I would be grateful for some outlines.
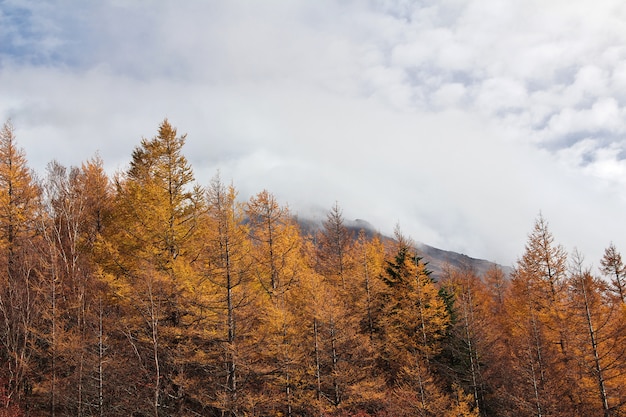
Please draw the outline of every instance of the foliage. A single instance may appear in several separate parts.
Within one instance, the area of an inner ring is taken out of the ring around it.
[[[128,169],[110,177],[97,156],[78,167],[67,168],[53,160],[41,181],[31,172],[9,121],[0,129],[0,416],[266,416],[540,416],[593,415],[612,417],[626,414],[626,313],[623,260],[612,243],[599,264],[604,278],[594,275],[578,253],[568,254],[550,232],[548,222],[539,215],[511,277],[497,266],[480,276],[471,270],[446,268],[436,282],[412,241],[396,228],[394,239],[349,232],[338,204],[331,207],[318,232],[303,234],[294,215],[268,191],[262,191],[245,202],[239,201],[236,186],[224,184],[218,175],[205,187],[195,183],[193,171],[183,152],[186,139],[165,119],[153,139],[142,139],[133,152]]]

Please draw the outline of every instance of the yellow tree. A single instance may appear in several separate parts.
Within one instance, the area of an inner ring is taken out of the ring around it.
[[[318,259],[317,267],[317,271],[328,280],[339,285],[344,289],[346,288],[346,281],[353,267],[353,260],[351,255],[353,239],[350,232],[344,224],[343,212],[336,202],[327,215],[326,220],[322,223],[323,228],[317,237],[317,243],[318,249],[316,254]]]
[[[345,225],[342,211],[337,202],[328,213],[320,231],[315,236],[316,246],[315,251],[309,256],[316,261],[312,264],[317,273],[326,281],[328,289],[328,308],[320,311],[314,318],[318,335],[318,347],[321,354],[321,376],[323,396],[336,409],[354,406],[361,401],[358,386],[363,384],[367,378],[364,371],[366,367],[362,359],[367,356],[364,349],[371,349],[371,339],[361,331],[361,319],[359,309],[363,307],[362,298],[368,290],[362,286],[364,279],[369,286],[372,275],[368,268],[372,266],[371,253],[367,255],[367,249],[363,240],[358,256],[362,257],[359,262],[355,262],[356,252],[355,237]],[[371,314],[371,304],[372,288],[369,288]],[[363,271],[367,272],[362,278],[358,275]],[[353,355],[357,348],[361,355]]]
[[[372,339],[374,335],[374,317],[375,301],[383,289],[382,281],[379,278],[384,270],[385,248],[378,235],[368,239],[365,231],[361,230],[354,246],[355,276],[350,282],[348,294],[352,295],[356,313],[360,316],[361,324],[361,330],[365,333]]]
[[[199,218],[203,208],[202,190],[193,184],[193,172],[182,151],[187,136],[178,136],[176,131],[166,119],[159,127],[157,136],[152,139],[143,139],[133,153],[129,169],[116,179],[115,227],[108,230],[109,271],[119,279],[112,284],[126,311],[126,317],[120,323],[122,331],[129,343],[145,378],[151,382],[137,385],[150,387],[151,393],[137,392],[138,397],[145,399],[145,403],[137,403],[136,407],[149,406],[155,416],[166,413],[168,408],[181,401],[181,395],[173,381],[177,376],[168,344],[173,343],[177,329],[184,322],[186,313],[181,307],[191,280],[190,263],[197,258],[199,250],[195,241]]]
[[[0,321],[2,328],[0,335],[0,359],[7,382],[7,405],[11,402],[20,402],[22,396],[32,392],[34,382],[31,378],[33,369],[32,356],[35,340],[33,332],[37,324],[39,312],[38,297],[35,290],[38,286],[37,257],[33,251],[38,245],[36,230],[40,208],[40,189],[35,182],[28,166],[25,153],[18,147],[12,124],[7,121],[0,130],[0,262],[3,272],[0,276]]]
[[[508,278],[502,268],[497,265],[495,265],[487,270],[483,278],[487,288],[486,289],[491,296],[492,305],[494,309],[493,313],[498,314],[503,311],[504,306],[504,302],[509,284]]]
[[[95,252],[98,250],[95,246],[100,243],[102,235],[105,229],[110,223],[112,217],[113,203],[113,189],[111,181],[104,169],[104,165],[103,161],[99,156],[95,156],[82,164],[75,179],[77,188],[84,201],[84,205],[83,210],[85,219],[82,223],[82,232],[84,236],[83,244],[86,251]]]
[[[288,290],[296,278],[300,262],[301,248],[301,239],[299,231],[294,219],[286,207],[281,207],[272,194],[264,190],[251,198],[244,208],[250,224],[250,235],[253,245],[254,273],[259,283],[271,297],[275,297]]]
[[[267,412],[281,412],[287,416],[293,415],[293,394],[292,384],[294,363],[299,359],[299,352],[293,344],[293,333],[297,332],[295,318],[288,306],[291,296],[291,291],[295,285],[305,266],[302,256],[302,238],[296,223],[288,208],[280,206],[273,195],[264,190],[251,198],[245,206],[245,213],[248,219],[250,228],[252,267],[251,272],[255,276],[262,308],[262,313],[265,317],[264,324],[258,331],[263,339],[265,347],[257,352],[260,360],[265,365],[264,373],[266,377],[259,385],[264,388]]]
[[[321,276],[311,271],[302,282],[300,290],[305,296],[299,316],[301,321],[309,330],[305,336],[304,342],[309,348],[310,353],[307,357],[308,372],[305,378],[314,389],[315,397],[302,398],[300,407],[315,409],[320,413],[336,411],[343,399],[343,388],[340,384],[339,373],[338,369],[340,357],[338,342],[339,338],[336,322],[344,317],[342,306],[337,298],[337,294],[332,285]]]
[[[505,357],[510,357],[512,363],[510,367],[514,372],[503,382],[507,385],[504,392],[513,394],[515,398],[511,401],[515,403],[517,408],[530,415],[543,416],[554,402],[555,398],[548,390],[552,375],[548,373],[547,357],[551,352],[547,350],[549,345],[543,330],[543,323],[539,318],[539,313],[537,299],[541,293],[537,286],[532,281],[515,271],[512,277],[510,292],[506,305],[506,323],[503,327],[506,331],[504,339],[508,344],[505,351]]]
[[[623,303],[618,293],[617,297],[606,282],[593,276],[589,269],[584,269],[582,255],[575,251],[573,258],[569,286],[571,305],[574,312],[571,319],[578,331],[574,333],[573,345],[582,393],[578,410],[580,415],[602,415],[606,417],[619,415],[623,411],[626,391],[623,387],[624,358],[626,354],[626,325],[623,321]]]
[[[382,246],[369,245],[364,234],[357,247],[353,234],[345,226],[341,209],[336,203],[331,209],[322,225],[323,229],[316,234],[306,247],[310,249],[308,255],[310,266],[316,273],[311,275],[310,282],[324,281],[313,285],[305,311],[309,312],[305,319],[313,331],[308,343],[313,346],[317,404],[329,412],[354,412],[367,402],[376,402],[378,393],[376,386],[380,387],[373,365],[375,356],[372,348],[373,300],[376,285],[371,283],[377,278],[382,262]]]
[[[508,318],[514,333],[511,339],[512,355],[518,358],[519,367],[526,372],[528,385],[532,389],[526,397],[528,404],[534,404],[536,415],[565,410],[575,412],[580,396],[580,386],[573,372],[574,357],[569,345],[574,330],[570,321],[571,310],[568,305],[567,280],[567,255],[562,246],[556,244],[545,219],[539,215],[528,238],[524,254],[517,264],[512,280],[511,297],[508,304]]]
[[[346,283],[346,291],[341,290],[339,295],[344,304],[348,315],[345,320],[349,325],[351,344],[347,345],[345,349],[348,355],[345,381],[346,388],[345,401],[342,407],[353,413],[363,410],[375,410],[381,407],[385,400],[385,380],[383,374],[377,368],[377,342],[375,324],[376,303],[385,287],[380,278],[384,271],[385,263],[385,247],[378,236],[369,237],[362,229],[352,247],[351,256],[354,262]]]
[[[625,280],[626,270],[623,263],[621,255],[612,242],[605,250],[603,257],[600,261],[601,270],[610,280],[612,286],[612,290],[618,294],[623,304],[626,303],[626,284]]]
[[[334,415],[351,415],[361,409],[366,402],[382,402],[383,396],[380,392],[384,384],[373,384],[373,362],[369,348],[369,337],[365,331],[361,332],[361,316],[349,308],[344,291],[339,283],[330,281],[315,271],[316,256],[309,256],[316,253],[316,248],[313,239],[305,239],[302,246],[307,261],[299,270],[292,287],[286,294],[286,305],[293,324],[289,327],[288,344],[280,345],[280,349],[289,347],[289,356],[293,360],[289,363],[292,399],[291,414],[296,415],[319,415],[323,413]]]
[[[236,201],[236,191],[234,186],[225,186],[218,175],[212,180],[207,192],[208,221],[209,229],[202,258],[202,274],[208,282],[206,304],[208,309],[214,313],[212,326],[216,341],[216,350],[209,352],[219,366],[211,375],[207,375],[217,388],[212,404],[228,416],[235,416],[251,405],[245,403],[252,398],[246,398],[243,394],[247,388],[244,383],[245,379],[240,377],[251,371],[246,360],[253,349],[258,335],[255,331],[259,325],[258,302],[257,293],[251,289],[252,273],[252,261],[248,229],[244,222],[243,205]]]

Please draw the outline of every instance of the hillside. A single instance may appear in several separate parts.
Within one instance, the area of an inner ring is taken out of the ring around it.
[[[478,276],[483,276],[491,267],[498,266],[505,272],[507,276],[512,272],[512,268],[508,266],[503,266],[488,260],[474,258],[467,255],[434,247],[422,242],[416,242],[416,251],[418,256],[422,257],[427,264],[428,269],[432,271],[432,275],[436,280],[440,278],[446,267],[451,267],[456,270],[469,269],[475,271]],[[355,238],[362,229],[366,234],[370,238],[376,235],[380,235],[376,227],[364,219],[345,220],[345,227],[351,231]],[[309,219],[297,219],[304,234],[310,234],[315,232],[322,227],[321,222]],[[383,240],[392,240],[392,237],[382,235]]]

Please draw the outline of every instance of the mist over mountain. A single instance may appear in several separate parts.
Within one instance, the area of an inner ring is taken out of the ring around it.
[[[501,268],[508,277],[512,271],[512,267],[498,264],[489,260],[474,258],[464,254],[452,251],[434,247],[422,242],[416,241],[415,246],[416,254],[421,257],[436,280],[443,276],[445,269],[448,268],[459,270],[467,269],[472,270],[479,276],[483,276],[490,268],[497,266]],[[384,241],[386,240],[391,241],[393,237],[384,235],[379,232],[376,226],[365,220],[361,219],[356,219],[350,220],[346,219],[343,224],[352,234],[355,239],[361,230],[370,238],[377,235]],[[323,227],[322,221],[305,218],[298,218],[298,222],[304,234],[314,234]]]

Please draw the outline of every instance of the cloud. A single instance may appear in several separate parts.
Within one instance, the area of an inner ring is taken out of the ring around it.
[[[624,148],[626,81],[626,31],[621,27],[626,7],[619,1],[602,1],[589,8],[584,1],[527,2],[523,3],[481,0],[340,2],[279,1],[256,3],[235,0],[224,3],[193,1],[75,3],[60,0],[49,3],[5,1],[2,13],[0,61],[0,117],[12,119],[33,167],[41,171],[52,157],[67,165],[76,165],[99,151],[110,171],[124,168],[141,137],[152,137],[164,116],[188,136],[186,149],[200,182],[206,184],[219,168],[223,179],[232,180],[244,199],[266,188],[299,213],[318,213],[339,202],[348,218],[365,218],[388,234],[397,222],[416,240],[511,265],[523,249],[526,235],[540,209],[568,248],[578,247],[594,262],[611,239],[626,249],[626,227],[617,222],[626,207]]]

